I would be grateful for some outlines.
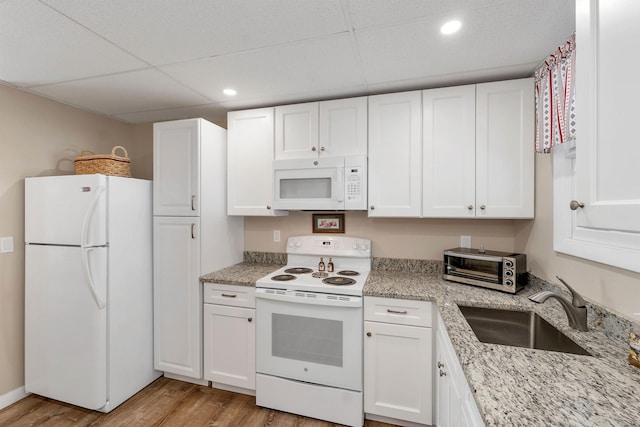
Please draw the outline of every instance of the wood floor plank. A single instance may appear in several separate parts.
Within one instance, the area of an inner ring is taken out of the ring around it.
[[[254,397],[161,377],[108,414],[88,410],[39,396],[31,395],[0,411],[0,427],[38,427],[42,426],[63,427],[103,427],[122,426],[145,427],[149,426],[160,427],[204,426],[209,427],[336,427],[340,425],[256,406]],[[365,427],[392,427],[388,424],[366,420]]]

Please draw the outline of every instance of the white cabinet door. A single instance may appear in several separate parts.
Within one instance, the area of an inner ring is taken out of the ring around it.
[[[421,129],[421,91],[369,96],[369,217],[419,217],[421,213],[422,150]]]
[[[579,0],[576,4],[577,19],[576,36],[581,50],[576,57],[578,73],[576,80],[576,97],[578,117],[576,153],[577,171],[577,199],[585,206],[575,211],[577,226],[600,236],[585,235],[581,238],[621,248],[639,248],[640,216],[640,186],[638,182],[638,161],[640,157],[640,146],[637,142],[636,127],[638,99],[640,95],[640,83],[636,71],[640,65],[640,58],[635,53],[640,35],[640,27],[636,24],[640,16],[640,2],[632,0],[599,1],[591,0]],[[557,209],[568,209],[568,201]]]
[[[281,106],[275,107],[275,159],[293,159],[314,158],[318,157],[318,102]]]
[[[534,214],[534,86],[533,79],[524,79],[487,83],[476,85],[476,218],[533,218]]]
[[[162,371],[198,379],[202,378],[202,332],[201,328],[202,316],[201,288],[199,280],[200,258],[199,218],[179,217],[154,217],[154,368]]]
[[[367,97],[351,98],[319,102],[319,144],[318,151],[320,156],[330,157],[345,156],[367,156]]]
[[[255,309],[243,308],[212,304],[204,304],[204,378],[214,382],[255,391]]]
[[[232,112],[228,113],[227,120],[228,124],[227,171],[228,180],[227,197],[227,211],[229,215],[260,216],[287,215],[287,211],[276,211],[272,209],[273,193],[273,178],[272,163],[274,156],[274,108],[265,108]]]
[[[441,427],[457,427],[461,426],[478,427],[485,425],[479,412],[453,347],[440,316],[438,316],[436,335],[436,358],[434,366],[436,402],[435,425]]]
[[[423,187],[422,208],[422,217],[454,217],[459,218],[474,217],[476,212],[475,197],[476,172],[475,167],[476,153],[475,132],[475,84],[448,88],[426,90],[422,92],[423,106],[423,170],[422,183]]]
[[[179,216],[200,216],[200,119],[188,119],[154,124],[154,137],[153,160],[154,178],[153,195],[154,215]]]
[[[432,328],[427,328],[365,321],[364,354],[364,407],[366,413],[423,424],[431,424],[432,420]]]

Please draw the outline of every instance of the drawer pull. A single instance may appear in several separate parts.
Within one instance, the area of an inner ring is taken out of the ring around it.
[[[443,363],[439,361],[437,362],[437,366],[438,368],[442,368],[444,367],[444,363]]]
[[[445,372],[441,370],[439,372],[439,376],[442,377],[447,375],[446,372]]]
[[[251,317],[249,317],[248,320],[248,322],[252,322],[253,318]]]
[[[368,332],[366,333],[367,337],[371,337],[372,336],[371,332]]]
[[[408,314],[407,310],[401,311],[389,309],[387,309],[387,312],[393,314],[402,314],[404,315]]]
[[[221,296],[224,297],[231,298],[235,298],[238,296],[235,294],[228,294],[222,293]]]

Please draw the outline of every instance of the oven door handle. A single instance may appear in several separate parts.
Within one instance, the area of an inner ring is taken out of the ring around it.
[[[318,294],[306,292],[277,290],[269,289],[259,289],[255,290],[255,298],[264,299],[301,304],[317,305],[337,307],[350,307],[357,308],[362,306],[362,297],[334,295]]]

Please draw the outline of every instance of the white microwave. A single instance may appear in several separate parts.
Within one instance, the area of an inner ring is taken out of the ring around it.
[[[367,210],[367,160],[366,156],[351,156],[347,157],[334,157],[330,158],[273,160],[274,193],[273,208],[280,210]]]

